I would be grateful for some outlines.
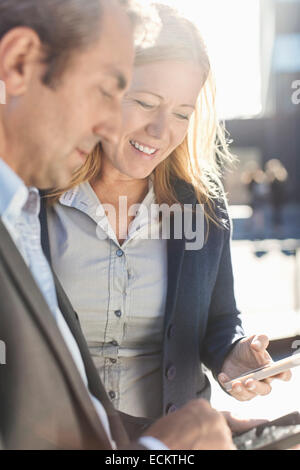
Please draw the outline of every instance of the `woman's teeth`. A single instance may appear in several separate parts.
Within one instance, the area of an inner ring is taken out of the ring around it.
[[[152,155],[158,150],[154,148],[145,147],[134,141],[130,141],[130,144],[140,151],[144,153],[150,155]]]

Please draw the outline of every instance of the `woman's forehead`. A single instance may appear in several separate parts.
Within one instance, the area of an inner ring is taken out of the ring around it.
[[[186,99],[188,98],[193,101],[196,99],[201,89],[203,74],[200,66],[191,62],[162,61],[160,62],[155,62],[137,66],[134,69],[132,84],[130,91],[145,93],[150,93],[162,98],[170,96],[175,96],[178,100],[185,99],[181,104],[187,104]]]

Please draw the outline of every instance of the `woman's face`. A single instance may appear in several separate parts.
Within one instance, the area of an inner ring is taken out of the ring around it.
[[[111,165],[122,174],[134,179],[143,179],[148,177],[158,165],[170,155],[185,139],[188,129],[190,119],[194,111],[197,99],[203,83],[203,72],[199,66],[190,62],[165,61],[135,67],[132,85],[123,102],[123,128],[118,150],[114,151],[109,144],[103,142],[104,157],[104,163]]]

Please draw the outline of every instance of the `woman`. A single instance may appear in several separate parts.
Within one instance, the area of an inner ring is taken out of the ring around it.
[[[216,159],[220,162],[231,157],[214,112],[214,94],[209,62],[203,42],[196,28],[168,7],[156,6],[162,21],[162,29],[154,45],[137,49],[136,63],[132,85],[124,100],[122,136],[117,150],[107,142],[102,142],[75,175],[69,187],[51,194],[48,221],[52,264],[78,315],[93,358],[106,388],[116,408],[130,415],[152,418],[171,412],[191,399],[199,396],[210,397],[210,387],[201,367],[203,362],[216,376],[220,372],[235,372],[231,362],[224,370],[224,361],[244,335],[234,298],[230,251],[230,231],[225,199],[222,193]],[[197,235],[205,234],[205,244],[187,248],[187,237],[177,235],[183,219],[149,210],[156,204],[194,207],[192,223]],[[257,356],[245,362],[244,369],[270,359],[264,353]],[[157,236],[166,218],[170,223],[170,237]],[[196,216],[201,203],[206,214],[203,225]],[[243,387],[243,391],[248,399],[257,394]],[[242,340],[244,347],[249,347],[249,340]],[[125,202],[130,210],[122,210]]]

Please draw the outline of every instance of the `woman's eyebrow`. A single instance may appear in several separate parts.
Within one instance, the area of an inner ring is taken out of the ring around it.
[[[188,104],[181,104],[183,105],[179,105],[179,107],[188,107],[193,109],[194,110],[195,110],[195,106]]]
[[[153,92],[152,92],[145,90],[137,90],[133,93],[144,93],[152,95],[158,98],[162,101],[164,101],[164,98],[160,95]],[[188,107],[194,110],[195,110],[195,106],[190,104],[180,104],[182,105],[178,105],[178,107]]]
[[[163,97],[153,92],[152,92],[145,90],[137,90],[132,93],[143,93],[152,95],[158,98],[163,101],[164,99]]]

